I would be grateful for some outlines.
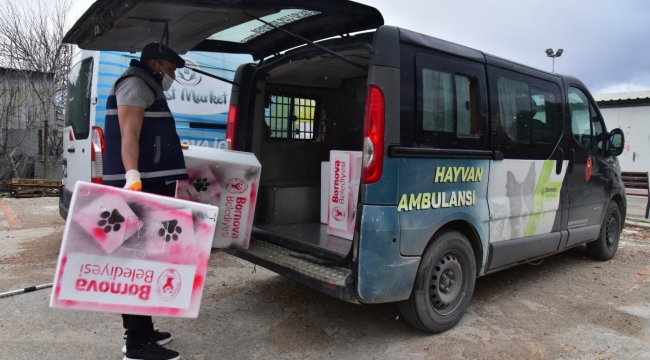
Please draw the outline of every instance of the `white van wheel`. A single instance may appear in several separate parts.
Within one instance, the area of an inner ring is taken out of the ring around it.
[[[610,260],[615,254],[617,250],[622,229],[622,225],[620,211],[618,205],[614,202],[610,202],[601,226],[600,235],[598,239],[587,244],[587,252],[590,257],[599,260]]]
[[[474,289],[476,274],[476,266],[473,250],[467,238],[459,232],[451,230],[446,230],[436,235],[423,254],[412,291],[409,299],[399,303],[400,311],[407,322],[421,329],[435,333],[446,331],[456,325],[464,314],[470,302]]]

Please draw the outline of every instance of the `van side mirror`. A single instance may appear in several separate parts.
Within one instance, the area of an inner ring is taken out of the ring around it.
[[[609,156],[616,156],[620,155],[623,151],[624,147],[624,134],[622,130],[618,128],[612,130],[609,134]]]

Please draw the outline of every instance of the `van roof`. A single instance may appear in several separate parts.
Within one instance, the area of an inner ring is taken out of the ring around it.
[[[461,57],[481,63],[492,65],[515,71],[522,72],[522,71],[534,76],[547,79],[551,76],[555,82],[560,75],[535,68],[493,55],[487,54],[479,50],[468,47],[444,40],[415,32],[405,29],[399,27],[400,35],[400,39],[402,42],[432,49]]]

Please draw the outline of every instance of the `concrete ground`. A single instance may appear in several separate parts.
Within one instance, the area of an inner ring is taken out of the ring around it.
[[[524,265],[477,279],[474,297],[467,313],[456,328],[435,336],[418,330],[404,323],[395,304],[355,306],[326,296],[267,271],[218,251],[213,252],[200,314],[197,319],[156,318],[156,326],[175,335],[169,347],[180,352],[183,359],[581,359],[650,359],[650,262],[650,231],[629,227],[624,230],[618,253],[611,261],[599,262],[586,257],[584,245],[547,259],[538,266]],[[66,310],[53,310],[48,307],[50,289],[0,299],[0,359],[121,359],[122,333],[120,315]],[[64,223],[59,217],[56,198],[35,199],[0,199],[0,292],[51,282],[56,264]],[[636,217],[646,204],[630,201],[630,218]]]

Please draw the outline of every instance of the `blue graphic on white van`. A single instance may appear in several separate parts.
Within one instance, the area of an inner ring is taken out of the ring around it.
[[[176,121],[176,127],[182,144],[193,145],[215,148],[225,148],[225,128],[227,120],[230,98],[231,84],[197,73],[191,69],[198,69],[228,79],[232,80],[236,69],[240,64],[252,61],[250,55],[192,52],[182,56],[187,66],[176,71],[176,79],[169,91],[165,92],[168,103]],[[128,67],[131,59],[139,59],[139,53],[127,53],[103,51],[99,53],[99,67],[97,89],[98,102],[96,107],[95,125],[104,128],[105,106],[109,92],[115,81]]]

